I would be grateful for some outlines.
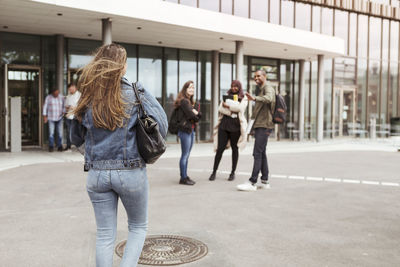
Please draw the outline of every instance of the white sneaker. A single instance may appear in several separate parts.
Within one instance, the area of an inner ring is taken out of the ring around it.
[[[241,184],[237,185],[237,189],[240,191],[255,191],[257,190],[257,186],[256,186],[249,182],[248,182]]]
[[[257,184],[257,188],[262,189],[270,189],[271,187],[269,181],[262,181],[261,184]]]

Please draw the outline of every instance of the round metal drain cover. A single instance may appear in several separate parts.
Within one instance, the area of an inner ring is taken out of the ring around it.
[[[191,238],[171,235],[154,235],[146,237],[142,253],[139,260],[139,264],[149,265],[166,266],[183,264],[195,261],[205,256],[208,252],[207,246],[203,243],[197,240]],[[122,257],[126,245],[126,241],[121,241],[116,247],[115,251],[118,256]]]

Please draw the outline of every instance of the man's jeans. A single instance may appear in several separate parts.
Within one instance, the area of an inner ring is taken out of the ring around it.
[[[114,245],[117,233],[117,223],[118,199],[120,197],[127,213],[129,234],[120,267],[131,267],[137,265],[144,243],[147,231],[148,217],[147,207],[148,205],[148,182],[146,168],[137,168],[130,170],[90,170],[87,179],[87,190],[93,206],[95,214],[97,228],[96,249],[96,267],[111,267],[113,263]]]
[[[180,175],[181,179],[185,179],[187,177],[187,173],[188,161],[193,144],[194,141],[195,131],[190,132],[192,133],[187,133],[182,131],[178,131],[178,136],[180,139],[181,144],[181,148],[180,169]]]
[[[70,119],[66,119],[65,121],[66,123],[67,133],[66,137],[67,135],[67,148],[71,148],[71,143],[70,132],[72,120]]]
[[[268,140],[269,135],[271,132],[271,130],[266,128],[256,128],[254,135],[255,139],[253,152],[254,162],[252,174],[249,180],[252,183],[257,183],[258,175],[261,170],[261,174],[262,172],[261,180],[267,181],[269,172],[267,159],[266,152],[266,148]]]
[[[60,121],[48,121],[49,129],[49,147],[53,148],[54,146],[54,139],[55,131],[57,136],[56,143],[56,144],[58,148],[62,147],[62,143],[63,125],[63,119],[58,120]]]

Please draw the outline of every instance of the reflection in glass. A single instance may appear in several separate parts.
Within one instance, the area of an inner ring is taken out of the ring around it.
[[[316,138],[317,130],[316,131],[317,121],[317,94],[318,74],[318,63],[317,61],[313,61],[312,63],[311,61],[311,72],[312,76],[311,78],[311,82],[310,107],[310,138]]]
[[[40,36],[37,36],[25,34],[19,34],[3,32],[0,32],[0,62],[6,64],[16,64],[39,65],[40,63]]]
[[[291,113],[293,108],[292,106],[293,100],[292,102],[293,94],[292,96],[293,90],[293,82],[294,66],[293,62],[289,61],[281,61],[280,70],[280,94],[284,97],[287,108],[287,115],[285,124],[280,127],[280,137],[283,138],[290,138],[290,139],[294,138],[293,134],[294,126],[291,120]]]
[[[389,78],[388,103],[389,119],[392,117],[396,117],[400,115],[397,109],[398,101],[398,63],[396,62],[390,62],[390,73]]]
[[[383,20],[382,23],[383,23],[382,40],[382,60],[388,60],[389,54],[389,20]]]
[[[356,52],[357,28],[357,14],[353,13],[350,13],[349,16],[350,21],[349,24],[349,53],[347,53],[351,56],[356,56]]]
[[[321,33],[321,7],[317,6],[312,6],[312,31],[314,32]]]
[[[399,41],[399,22],[395,21],[391,21],[390,43],[390,60],[394,61],[398,61]]]
[[[262,0],[250,0],[251,2],[251,10],[250,15],[252,19],[260,20],[266,22],[268,22],[268,1]]]
[[[269,22],[275,24],[279,24],[280,6],[280,0],[270,0],[270,10],[269,17],[270,15]]]
[[[194,82],[194,85],[196,89],[195,92],[195,100],[198,97],[196,93],[197,93],[198,86],[196,77],[197,65],[196,55],[196,51],[192,50],[187,50],[181,49],[179,55],[179,90],[181,90],[183,86],[186,82],[190,80]]]
[[[305,62],[304,65],[304,94],[305,98],[304,105],[304,116],[305,114],[304,121],[304,137],[306,138],[310,138],[311,129],[310,120],[311,122],[310,116],[311,104],[310,106],[311,86],[311,79],[310,81],[311,75],[311,62]]]
[[[224,13],[232,15],[233,13],[232,6],[233,0],[220,0],[221,2],[221,12]]]
[[[287,26],[290,27],[294,27],[294,2],[285,0],[283,0],[281,3],[282,7],[281,8],[281,25]]]
[[[367,72],[367,60],[363,59],[358,59],[357,84],[358,85],[357,90],[357,117],[356,122],[360,123],[361,125],[361,129],[366,130],[366,126],[365,122],[366,116],[366,100],[367,94],[366,96]]]
[[[362,57],[365,58],[367,57],[368,39],[368,17],[364,15],[358,15],[358,57]]]
[[[126,49],[127,53],[127,70],[125,76],[130,82],[136,82],[137,80],[137,46],[132,44],[120,44]]]
[[[161,103],[162,99],[162,53],[162,47],[155,47],[140,45],[139,48],[139,82]]]
[[[335,23],[334,27],[335,27],[334,31],[334,35],[344,40],[345,48],[345,54],[346,54],[349,52],[347,51],[348,47],[348,12],[337,10],[336,9],[334,13],[335,15]]]
[[[249,0],[234,0],[234,15],[243,17],[248,18],[249,16]]]
[[[310,5],[297,2],[296,1],[295,9],[296,14],[295,27],[298,29],[306,30],[310,31],[311,29],[311,7]]]
[[[166,62],[165,63],[165,84],[166,90],[164,109],[169,120],[171,115],[174,108],[174,102],[177,96],[178,90],[179,90],[178,85],[178,53],[177,49],[171,48],[165,48],[164,57]],[[176,141],[176,136],[168,134],[166,139],[169,141]]]
[[[199,54],[199,65],[198,74],[200,78],[198,83],[199,95],[198,101],[200,101],[200,108],[203,115],[199,123],[199,127],[198,134],[200,140],[211,140],[211,114],[212,116],[211,107],[211,78],[212,70],[211,72],[212,64],[211,66],[212,57],[210,52],[201,51]]]
[[[76,69],[78,69],[84,66],[89,63],[92,58],[92,54],[95,50],[96,49],[102,45],[102,43],[98,41],[78,39],[73,39],[69,38],[68,41],[68,60],[69,68]]]
[[[322,8],[321,13],[321,33],[328,35],[333,35],[333,10],[328,8]]]
[[[188,6],[197,7],[197,0],[180,0],[180,4],[186,5]]]
[[[369,62],[368,91],[368,118],[371,119],[376,119],[378,124],[379,99],[379,95],[380,75],[379,77],[380,71],[380,65],[379,61],[371,60]]]
[[[231,83],[233,79],[232,75],[233,71],[232,62],[232,55],[230,54],[225,54],[221,53],[220,56],[220,99],[221,101],[223,95],[225,95],[230,88]]]
[[[382,124],[387,123],[387,112],[388,92],[388,61],[382,61],[382,69],[381,78],[382,76],[381,90],[380,97],[378,96],[380,100],[380,119],[379,123]]]
[[[370,17],[369,16],[370,23],[370,27],[369,54],[369,58],[380,59],[381,39],[381,25],[382,21],[380,18]]]
[[[219,1],[202,0],[200,0],[199,3],[199,7],[205,9],[213,11],[219,11]]]
[[[332,95],[332,59],[328,59],[324,60],[324,76],[325,80],[324,89],[324,127],[323,125],[324,131],[324,137],[331,137],[332,130],[331,117]]]
[[[336,85],[355,85],[356,83],[356,59],[352,58],[349,58],[339,57],[334,59],[335,65],[335,74],[334,76]]]

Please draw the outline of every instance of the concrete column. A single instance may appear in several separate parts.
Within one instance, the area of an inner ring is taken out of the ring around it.
[[[317,98],[317,141],[320,142],[323,140],[323,130],[324,110],[324,83],[325,85],[324,76],[324,56],[322,55],[318,55],[318,77]]]
[[[236,80],[238,80],[242,83],[244,82],[243,77],[243,70],[244,58],[243,45],[243,41],[236,41],[236,52],[235,56],[236,62]]]
[[[63,89],[64,91],[64,36],[62,35],[56,35],[56,88],[61,92],[59,93],[64,94]]]
[[[112,43],[112,22],[111,18],[104,18],[106,19],[102,19],[102,39],[103,45],[107,45]]]
[[[299,124],[299,141],[305,140],[304,139],[304,125],[305,105],[305,95],[304,86],[305,82],[304,69],[305,60],[300,60],[299,63],[299,112],[299,116],[298,120]]]
[[[11,98],[10,113],[11,117],[10,118],[11,142],[11,152],[21,152],[21,144],[22,140],[21,135],[21,97],[13,97]]]
[[[218,119],[219,94],[219,51],[213,51],[212,56],[212,109],[211,107],[212,113],[212,130],[217,123]]]

